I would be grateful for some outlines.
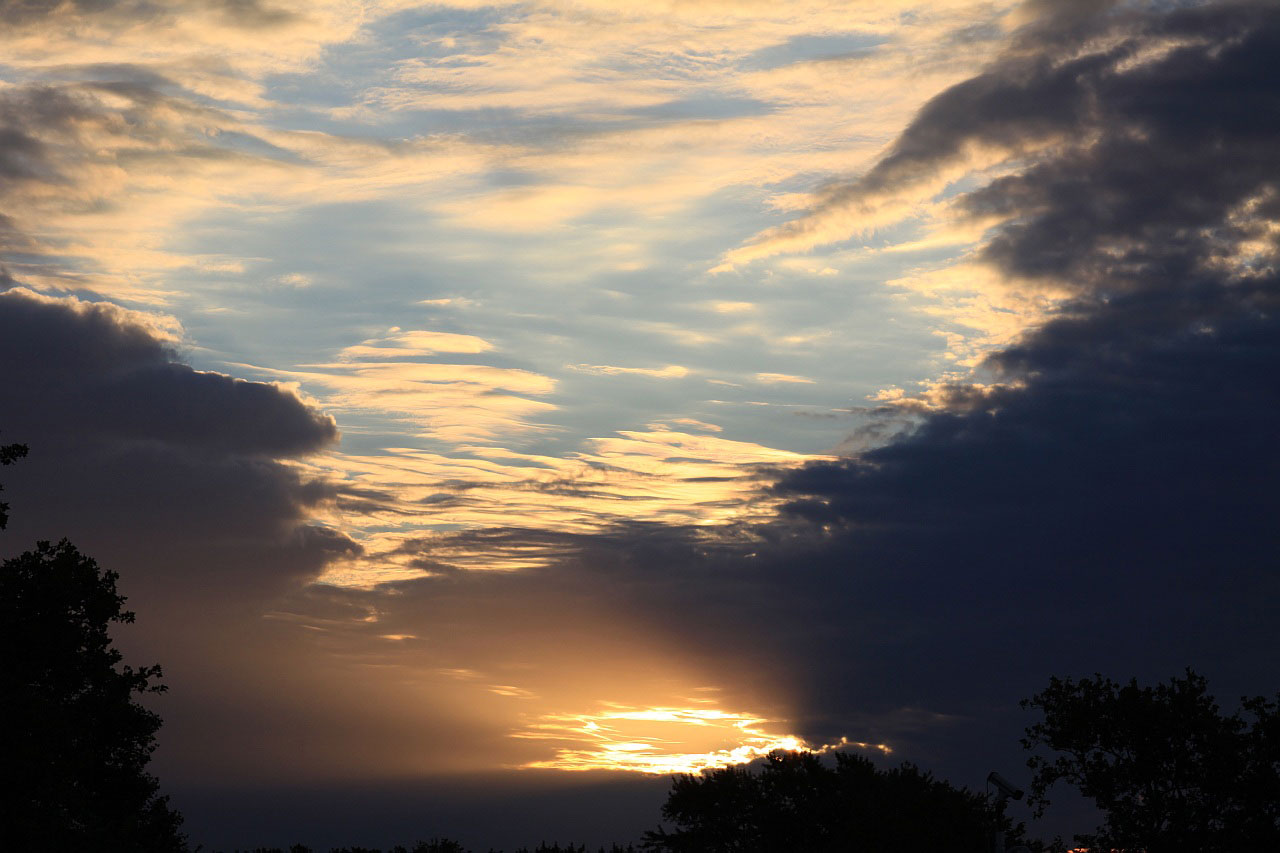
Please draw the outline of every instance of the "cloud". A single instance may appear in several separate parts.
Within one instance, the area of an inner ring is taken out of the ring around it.
[[[739,301],[719,301],[708,303],[708,307],[717,313],[732,314],[756,311],[758,306],[751,302]]]
[[[814,380],[804,377],[786,374],[776,373],[757,373],[755,376],[756,381],[767,384],[813,384]]]
[[[0,38],[6,44],[6,64],[30,68],[65,63],[68,57],[85,66],[129,57],[144,63],[164,64],[196,92],[241,98],[250,103],[261,103],[261,89],[254,78],[266,73],[296,70],[328,44],[351,38],[367,15],[383,13],[404,4],[369,2],[354,10],[345,0],[278,0],[272,3],[253,0],[172,0],[163,4],[139,0],[3,0],[0,11],[8,25]]]
[[[313,461],[317,471],[341,486],[331,521],[362,541],[368,550],[362,559],[335,566],[324,580],[337,585],[364,587],[435,572],[468,569],[514,571],[553,563],[562,551],[530,547],[509,548],[505,536],[493,541],[449,532],[511,527],[562,533],[602,532],[628,521],[684,527],[714,527],[771,517],[777,500],[761,492],[762,481],[772,472],[814,457],[748,442],[678,431],[665,424],[650,424],[646,430],[629,430],[586,441],[581,449],[561,456],[539,455],[490,446],[459,446],[446,454],[408,448],[388,448],[377,455],[333,454]],[[415,562],[400,547],[406,536],[432,540],[431,564]],[[403,529],[407,524],[439,531],[431,537]],[[694,428],[717,431],[713,425],[694,422]]]
[[[443,332],[419,330],[403,330],[393,326],[385,335],[367,340],[361,344],[344,348],[337,354],[340,361],[397,357],[428,356],[443,352],[454,353],[479,353],[493,350],[492,344],[476,336]]]
[[[276,386],[243,381],[221,374],[197,371],[175,360],[174,340],[150,318],[109,304],[46,297],[18,288],[0,295],[4,332],[0,350],[9,369],[5,389],[11,429],[27,429],[39,435],[63,436],[91,425],[96,433],[126,441],[149,441],[216,452],[266,456],[293,456],[317,451],[338,440],[334,419],[302,406],[293,395]]]
[[[54,22],[65,24],[98,18],[127,22],[141,19],[153,21],[158,17],[167,17],[154,4],[140,0],[3,0],[0,4],[0,13],[13,25],[19,26],[36,22]],[[215,0],[201,5],[209,11],[224,16],[228,22],[244,27],[278,25],[288,22],[293,16],[278,7],[272,8],[254,0]],[[198,5],[193,3],[171,5],[190,8]],[[170,16],[174,10],[165,10]]]
[[[157,280],[152,274],[200,261],[158,250],[155,237],[208,204],[219,186],[224,190],[247,178],[270,184],[297,167],[284,157],[261,157],[224,143],[227,138],[253,139],[240,122],[226,112],[175,94],[166,79],[126,66],[101,69],[103,79],[26,83],[0,88],[0,135],[6,139],[5,154],[0,156],[0,193],[7,210],[3,262],[27,284],[49,290],[94,290],[138,302],[162,302],[171,297],[170,284]],[[127,203],[145,195],[147,203]]]
[[[570,771],[619,770],[664,775],[701,772],[706,769],[748,762],[777,750],[800,750],[808,747],[800,738],[768,732],[763,727],[772,722],[747,714],[695,708],[623,708],[610,706],[591,714],[549,714],[513,736],[521,739],[552,741],[558,746],[555,757],[531,762],[524,768],[551,768]]]
[[[688,426],[702,431],[719,433],[723,431],[723,427],[710,423],[691,418],[672,418],[670,423],[684,426]],[[650,425],[652,429],[660,425]]]
[[[565,366],[579,372],[610,376],[619,375],[635,375],[666,379],[683,378],[689,374],[689,370],[683,366],[671,365],[661,368],[641,368],[606,365],[575,364]]]
[[[573,3],[497,4],[488,37],[468,41],[461,24],[473,3],[443,4],[449,14],[421,19],[401,0],[378,2],[118,2],[14,3],[8,10],[18,24],[2,34],[9,80],[0,97],[14,101],[14,133],[40,143],[49,179],[4,200],[17,233],[37,252],[7,253],[12,271],[31,287],[85,292],[173,310],[174,304],[212,294],[190,292],[185,273],[208,260],[185,250],[203,217],[225,216],[239,223],[291,208],[375,199],[400,202],[459,229],[570,230],[586,217],[638,215],[613,246],[569,247],[562,240],[526,254],[562,268],[565,251],[600,255],[579,266],[583,274],[651,267],[655,246],[686,226],[665,224],[732,189],[772,200],[780,183],[805,183],[867,161],[926,94],[968,72],[983,55],[982,41],[949,38],[1013,4],[972,2],[830,5],[809,1],[781,10],[761,4],[694,9],[685,4],[644,9]],[[829,86],[803,95],[793,80],[768,77],[804,64],[804,37],[816,29],[871,42],[876,55],[857,66],[865,101]],[[399,61],[398,72],[374,79],[348,74],[342,63],[394,29],[382,61]],[[401,137],[396,112],[412,107],[449,113],[448,130]],[[32,103],[55,97],[74,102],[83,114],[75,123],[41,130]],[[277,102],[285,75],[303,87],[324,85],[323,102],[292,109]],[[505,130],[453,124],[480,103],[519,118]],[[764,71],[752,64],[758,51],[776,48],[798,59]],[[899,31],[897,15],[910,12],[915,26]],[[912,85],[895,82],[910,62]],[[338,88],[325,83],[333,73],[349,82]],[[464,241],[449,248],[459,256],[471,254]],[[686,37],[669,39],[673,25]]]
[[[332,495],[322,483],[301,477],[281,460],[313,454],[337,442],[338,433],[333,419],[303,405],[292,393],[277,386],[194,370],[178,361],[170,326],[110,304],[44,297],[19,288],[0,294],[0,353],[7,368],[2,398],[7,431],[32,447],[29,465],[14,473],[11,486],[25,508],[15,518],[15,530],[22,531],[24,518],[41,529],[37,536],[60,538],[60,530],[79,531],[114,555],[129,551],[128,538],[141,520],[156,526],[152,545],[177,553],[197,542],[204,543],[204,557],[182,559],[183,571],[149,579],[162,585],[204,574],[225,574],[228,586],[291,583],[318,571],[330,557],[353,545],[331,531],[303,527],[308,510]],[[267,549],[275,565],[216,559],[237,551],[236,541]],[[224,540],[228,528],[239,532]]]
[[[814,203],[801,217],[761,232],[744,245],[726,254],[723,268],[784,252],[797,252],[871,232],[920,215],[949,185],[974,172],[1013,168],[1042,155],[1052,158],[1061,146],[1088,142],[1089,136],[1067,137],[1067,130],[1084,130],[1100,118],[1090,114],[1095,82],[1125,68],[1116,64],[1136,54],[1145,21],[1123,12],[1124,4],[1105,2],[1068,10],[1056,2],[1023,6],[1023,26],[1005,53],[978,75],[945,90],[926,102],[885,154],[856,180],[834,183],[817,194]],[[1113,24],[1111,51],[1099,47],[1098,35]],[[1073,27],[1065,32],[1057,25],[1070,21]],[[1123,11],[1112,15],[1108,7],[1119,5]],[[1078,76],[1089,82],[1079,86]]]
[[[453,364],[410,361],[349,361],[301,365],[298,369],[286,370],[252,367],[255,371],[300,382],[322,394],[328,407],[340,411],[375,412],[410,423],[420,436],[456,443],[494,440],[497,436],[546,429],[532,418],[555,410],[556,405],[529,397],[547,395],[554,390],[556,381],[531,371],[474,364]],[[362,345],[342,351],[349,357],[414,356],[423,354],[421,338],[416,345],[407,347],[383,347]],[[449,346],[478,347],[472,336],[455,336],[471,340],[459,342],[451,336]],[[439,337],[431,339],[438,346]]]

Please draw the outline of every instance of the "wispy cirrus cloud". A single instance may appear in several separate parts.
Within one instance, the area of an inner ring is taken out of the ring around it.
[[[402,421],[412,434],[453,444],[494,439],[500,436],[547,428],[535,419],[555,409],[555,404],[537,398],[553,392],[556,381],[530,371],[476,364],[453,364],[400,361],[351,361],[306,365],[290,370],[242,366],[300,384],[323,396],[326,406],[334,410],[378,413]]]
[[[769,517],[776,500],[761,489],[767,477],[781,467],[793,467],[815,457],[716,436],[683,432],[656,423],[645,430],[631,430],[585,441],[583,449],[558,456],[530,454],[493,446],[455,446],[447,453],[391,447],[375,455],[334,454],[311,463],[341,487],[342,495],[330,520],[366,545],[370,558],[334,569],[330,582],[365,586],[429,572],[399,551],[402,538],[434,530],[433,565],[461,568],[513,570],[546,564],[558,550],[487,548],[483,538],[455,537],[451,532],[515,526],[571,533],[601,531],[625,522],[704,526],[738,524]]]
[[[805,377],[787,374],[763,372],[755,374],[755,381],[766,384],[813,384],[814,380]]]
[[[393,326],[386,334],[367,340],[360,344],[343,348],[338,354],[339,361],[350,361],[360,359],[381,359],[398,357],[431,356],[440,353],[466,353],[471,354],[487,352],[494,348],[491,343],[477,336],[445,332],[418,330],[404,330]]]
[[[566,366],[570,369],[585,373],[610,376],[625,375],[645,376],[650,378],[671,379],[683,378],[689,374],[689,369],[679,365],[669,365],[659,368],[626,367],[607,365],[575,364]]]

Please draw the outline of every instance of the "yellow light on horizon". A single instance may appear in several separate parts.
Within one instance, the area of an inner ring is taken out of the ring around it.
[[[841,739],[838,743],[815,746],[795,735],[772,731],[777,722],[757,715],[700,708],[651,707],[635,708],[608,706],[594,714],[546,714],[511,737],[533,740],[559,741],[554,757],[521,764],[519,769],[552,769],[568,771],[613,770],[659,775],[693,773],[749,762],[778,750],[827,752],[844,747],[875,749],[887,754],[892,751],[889,746]]]

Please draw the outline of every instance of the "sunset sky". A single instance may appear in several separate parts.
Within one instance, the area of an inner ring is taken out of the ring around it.
[[[153,766],[195,840],[211,845],[399,843],[444,834],[474,846],[629,840],[656,824],[669,773],[752,759],[780,746],[853,750],[886,764],[908,760],[976,789],[991,769],[1024,778],[1019,701],[1059,674],[1163,679],[1195,666],[1223,700],[1279,688],[1280,479],[1280,7],[1268,0],[919,0],[527,0],[0,0],[0,441],[26,443],[31,455],[0,477],[12,509],[2,555],[65,536],[116,572],[138,620],[118,637],[132,663],[161,662],[171,691],[152,704],[165,720]]]

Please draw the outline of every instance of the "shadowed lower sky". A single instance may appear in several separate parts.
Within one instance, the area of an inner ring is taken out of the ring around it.
[[[1223,699],[1277,689],[1277,450],[1280,14],[1271,2],[988,2],[615,4],[611,2],[0,3],[0,365],[0,430],[32,453],[6,472],[6,554],[65,535],[119,573],[139,622],[119,638],[131,659],[162,662],[172,690],[155,705],[166,721],[155,766],[198,841],[223,846],[290,842],[383,844],[442,833],[474,845],[629,839],[656,822],[665,773],[753,757],[777,746],[842,744],[885,761],[909,760],[975,788],[993,767],[1017,777],[1023,699],[1055,675],[1163,678],[1195,666]],[[499,830],[489,815],[494,794],[508,805]],[[1082,831],[1067,814],[1049,832]]]

